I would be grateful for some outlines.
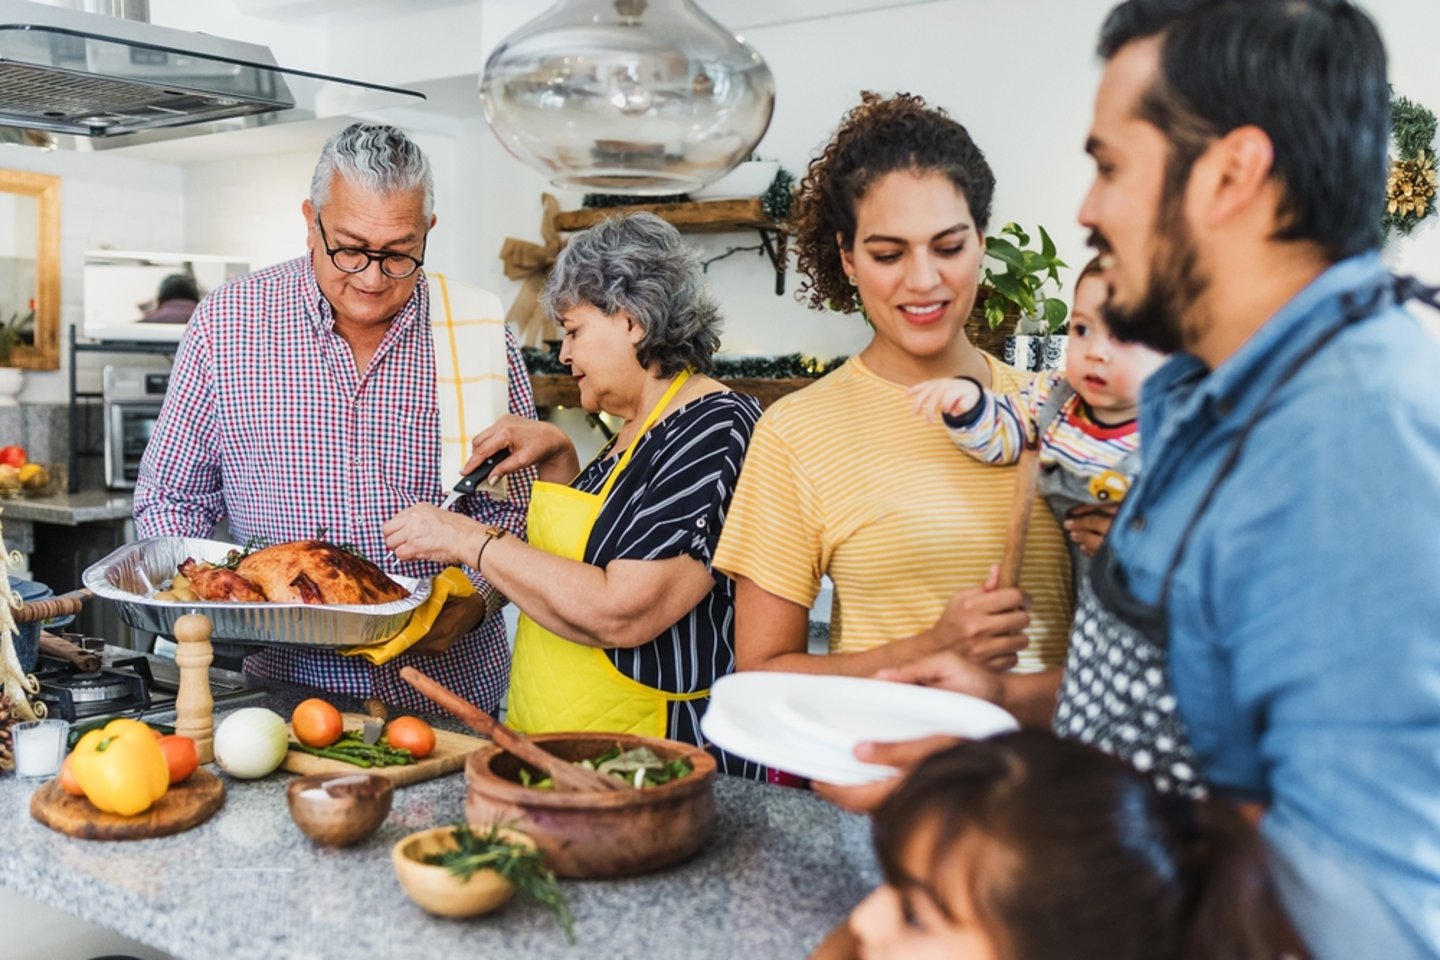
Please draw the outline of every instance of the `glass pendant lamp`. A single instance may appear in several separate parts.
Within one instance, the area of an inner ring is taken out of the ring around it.
[[[692,0],[563,0],[504,40],[487,61],[479,92],[487,121],[508,151],[561,187],[592,192],[654,196],[689,192],[713,181],[747,158],[768,127],[774,104],[774,79],[761,56],[702,12]]]

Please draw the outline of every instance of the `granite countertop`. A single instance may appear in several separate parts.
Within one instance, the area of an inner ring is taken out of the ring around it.
[[[389,861],[390,847],[406,834],[463,818],[465,783],[460,773],[396,790],[392,812],[379,831],[365,842],[343,850],[316,847],[298,831],[288,815],[284,793],[291,776],[280,772],[259,781],[237,781],[224,775],[226,803],[209,822],[176,836],[124,843],[66,838],[31,819],[27,805],[37,786],[0,774],[0,821],[6,825],[0,851],[0,885],[185,960],[424,956],[429,960],[496,955],[536,957],[771,958],[804,957],[879,880],[866,819],[837,810],[811,793],[722,776],[715,785],[719,815],[715,836],[694,860],[658,873],[619,881],[562,881],[576,919],[577,945],[569,948],[558,922],[544,908],[516,899],[493,914],[461,922],[430,917],[400,890]],[[277,684],[262,703],[287,716],[295,703],[314,692]],[[330,698],[344,709],[355,705],[338,696]],[[434,717],[438,726],[462,729]]]
[[[132,516],[133,497],[127,493],[105,490],[86,490],[73,493],[61,492],[53,495],[34,497],[24,496],[0,499],[0,505],[7,520],[20,520],[69,526],[98,521],[128,519]]]

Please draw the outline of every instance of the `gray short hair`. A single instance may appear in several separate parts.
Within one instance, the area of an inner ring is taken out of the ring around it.
[[[357,122],[332,135],[323,147],[312,178],[310,200],[316,211],[320,213],[328,200],[333,179],[337,174],[353,185],[382,196],[424,188],[423,217],[428,223],[433,211],[434,187],[430,162],[421,149],[399,129],[385,124]]]
[[[646,331],[636,348],[637,361],[646,368],[658,363],[661,376],[672,376],[687,368],[703,373],[711,371],[713,355],[719,347],[721,322],[718,306],[708,290],[699,257],[671,224],[648,212],[613,217],[575,235],[561,253],[549,277],[542,298],[542,305],[553,320],[579,304],[589,304],[611,317],[622,311]]]

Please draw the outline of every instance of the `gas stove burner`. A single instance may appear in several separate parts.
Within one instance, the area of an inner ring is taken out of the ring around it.
[[[173,710],[179,683],[179,670],[173,660],[103,645],[98,651],[104,665],[100,670],[81,672],[64,660],[42,654],[34,674],[41,685],[38,699],[47,705],[50,716],[71,721],[89,721],[124,716],[134,717]],[[209,672],[212,697],[216,703],[262,696],[264,690],[240,674],[212,667]]]
[[[80,674],[73,677],[65,685],[75,703],[85,703],[104,702],[121,699],[129,694],[131,688],[125,677],[107,677],[101,674]]]

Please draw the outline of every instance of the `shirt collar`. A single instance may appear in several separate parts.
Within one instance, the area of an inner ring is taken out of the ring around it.
[[[1259,404],[1275,380],[1287,370],[1292,360],[1314,344],[1339,317],[1342,309],[1340,298],[1344,292],[1378,283],[1387,273],[1377,251],[1354,256],[1334,264],[1282,306],[1240,349],[1204,378],[1196,390],[1197,402],[1212,404],[1219,415],[1246,414]],[[1179,375],[1193,372],[1194,366],[1187,365],[1170,382],[1174,384]],[[1195,366],[1201,362],[1188,356]]]

